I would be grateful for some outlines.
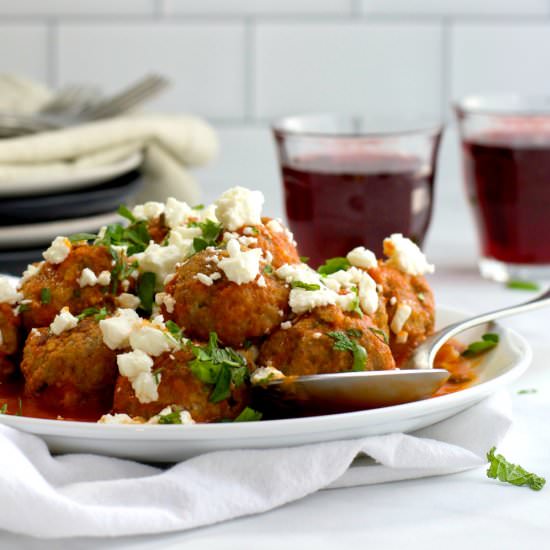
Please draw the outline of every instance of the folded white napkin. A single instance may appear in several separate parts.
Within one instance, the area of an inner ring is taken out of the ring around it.
[[[449,419],[409,435],[397,434],[279,449],[214,452],[187,460],[166,470],[129,461],[90,455],[68,455],[53,457],[39,438],[0,425],[0,494],[4,503],[0,517],[0,528],[18,533],[49,538],[81,536],[110,536],[155,533],[182,530],[269,510],[322,489],[376,483],[452,473],[484,465],[486,452],[501,440],[511,424],[507,395],[493,397]],[[371,458],[353,461],[364,454]]]
[[[197,185],[187,168],[206,163],[216,155],[218,148],[217,138],[212,128],[200,118],[188,115],[147,115],[139,114],[92,122],[59,130],[16,138],[0,140],[0,183],[22,180],[47,181],[59,175],[76,175],[84,173],[91,167],[103,166],[125,159],[138,152],[143,154],[142,170],[147,181],[141,200],[165,200],[168,195],[192,203],[198,199]],[[18,91],[15,95],[23,106],[29,102],[39,106],[42,99],[36,101],[37,89],[27,82],[23,85],[18,80],[0,75],[0,98],[4,90],[13,90],[8,105],[14,105],[14,82]]]

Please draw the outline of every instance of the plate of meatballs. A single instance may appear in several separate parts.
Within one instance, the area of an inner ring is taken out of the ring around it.
[[[291,380],[295,376],[401,368],[417,345],[437,328],[461,318],[461,313],[439,308],[436,312],[433,294],[425,277],[435,269],[416,245],[398,233],[384,240],[384,259],[361,246],[314,269],[300,255],[292,234],[281,221],[262,216],[264,197],[260,192],[237,187],[225,191],[212,206],[192,206],[174,199],[120,208],[121,221],[104,227],[96,234],[84,233],[56,237],[43,255],[44,261],[29,265],[19,279],[0,277],[0,422],[41,436],[54,452],[90,452],[150,461],[170,462],[212,450],[277,447],[417,429],[446,418],[483,398],[522,373],[530,361],[530,348],[518,334],[502,328],[498,347],[474,360],[467,358],[467,345],[455,340],[444,346],[436,359],[437,367],[449,369],[451,378],[432,398],[388,407],[328,415],[279,417],[259,400],[256,390],[272,380]]]

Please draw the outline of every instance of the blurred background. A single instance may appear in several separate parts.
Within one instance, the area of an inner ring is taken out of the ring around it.
[[[462,188],[459,145],[449,106],[452,100],[471,92],[485,91],[550,92],[547,68],[550,63],[550,0],[89,0],[0,0],[0,71],[21,74],[56,88],[72,82],[94,82],[108,94],[152,71],[163,74],[173,82],[172,88],[146,106],[147,111],[187,112],[203,116],[216,127],[222,148],[216,161],[196,171],[206,202],[226,188],[238,184],[261,190],[266,194],[268,214],[283,216],[281,187],[269,122],[280,115],[302,112],[329,111],[443,117],[448,123],[439,157],[434,217],[428,238],[428,250],[450,245],[470,250],[473,263],[476,253],[474,230]]]

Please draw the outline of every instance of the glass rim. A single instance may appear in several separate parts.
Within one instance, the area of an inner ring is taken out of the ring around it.
[[[538,94],[498,93],[480,93],[478,94],[471,94],[452,102],[453,109],[458,116],[481,115],[507,117],[537,117],[546,116],[550,117],[550,95]]]
[[[313,113],[289,115],[273,120],[270,125],[271,129],[276,136],[290,136],[320,138],[334,138],[371,139],[392,138],[401,136],[424,135],[436,135],[441,134],[444,128],[445,124],[442,120],[435,120],[436,117],[425,117],[431,123],[421,124],[412,124],[411,126],[400,129],[368,131],[360,130],[353,132],[304,129],[292,128],[293,123],[302,122],[313,121],[317,119],[326,119],[354,121],[357,123],[361,121],[365,122],[369,120],[368,115],[354,114],[348,114],[329,112],[322,112],[318,113]]]

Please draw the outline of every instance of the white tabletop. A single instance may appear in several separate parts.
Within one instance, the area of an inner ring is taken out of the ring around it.
[[[0,532],[0,548],[81,549],[126,548],[130,549],[185,548],[190,550],[223,548],[228,549],[258,548],[263,550],[299,547],[325,549],[358,547],[423,549],[441,545],[446,550],[458,548],[510,549],[548,547],[550,530],[550,385],[550,314],[544,310],[504,322],[523,334],[533,347],[534,361],[527,373],[510,389],[516,422],[499,450],[510,460],[549,479],[549,486],[537,492],[487,479],[483,468],[455,475],[345,489],[323,491],[270,512],[186,532],[159,536],[112,539],[78,539],[43,541]],[[431,279],[438,303],[477,312],[525,300],[533,296],[529,292],[509,290],[500,285],[481,280],[475,266],[475,255],[469,247],[461,249],[451,242],[429,247],[430,256],[438,265],[438,272]],[[517,390],[536,387],[536,394],[518,395]],[[10,504],[2,500],[0,508]]]

